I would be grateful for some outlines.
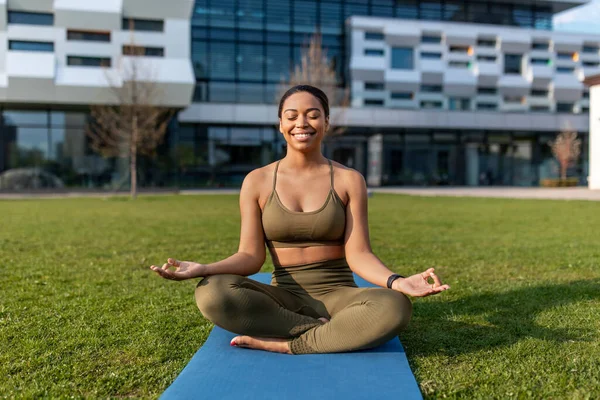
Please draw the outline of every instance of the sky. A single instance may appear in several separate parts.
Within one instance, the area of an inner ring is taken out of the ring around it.
[[[596,34],[600,35],[600,0],[592,0],[586,5],[577,7],[571,10],[558,14],[554,17],[553,23],[555,31],[564,31],[586,33]]]

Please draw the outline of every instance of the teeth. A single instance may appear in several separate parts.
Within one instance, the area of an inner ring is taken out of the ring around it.
[[[296,134],[293,136],[300,138],[305,138],[310,136],[310,134]]]

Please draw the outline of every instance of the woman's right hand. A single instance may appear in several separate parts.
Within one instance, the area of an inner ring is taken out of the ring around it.
[[[172,258],[168,258],[167,263],[163,264],[162,268],[153,265],[149,268],[158,273],[163,278],[171,280],[184,280],[203,276],[204,265],[189,261],[180,261]],[[174,267],[174,270],[169,269]]]

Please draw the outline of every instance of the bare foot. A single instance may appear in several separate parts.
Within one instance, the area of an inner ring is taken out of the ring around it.
[[[270,338],[263,338],[247,336],[237,336],[232,339],[231,344],[233,346],[255,349],[288,354],[292,354],[290,350],[289,343],[288,339]]]
[[[318,319],[324,323],[330,322],[329,321],[327,318],[323,317],[319,318]]]

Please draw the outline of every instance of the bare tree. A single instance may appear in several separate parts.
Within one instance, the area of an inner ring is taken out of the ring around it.
[[[124,54],[130,57],[123,58],[119,66],[119,73],[116,77],[107,72],[106,76],[114,98],[111,105],[94,105],[90,107],[91,120],[86,129],[86,133],[91,140],[91,147],[105,157],[117,157],[129,159],[129,176],[131,180],[130,190],[131,198],[135,199],[137,195],[137,161],[138,155],[154,156],[156,149],[163,139],[169,122],[175,113],[174,109],[161,106],[162,93],[153,76],[150,66],[144,60],[145,47],[136,46],[131,39],[130,44],[124,47]]]
[[[556,139],[548,143],[552,150],[553,155],[558,161],[560,168],[560,176],[563,181],[567,178],[567,171],[568,167],[576,162],[580,154],[581,148],[581,140],[577,138],[577,132],[571,131],[563,131],[557,135]]]
[[[305,84],[317,87],[323,91],[327,96],[330,102],[330,106],[338,108],[339,112],[335,115],[330,115],[330,128],[327,134],[333,136],[342,134],[346,128],[341,124],[344,118],[345,110],[349,104],[349,93],[347,89],[341,88],[336,73],[335,66],[327,56],[327,49],[322,47],[322,42],[320,33],[316,33],[311,38],[307,46],[303,47],[300,64],[296,65],[290,74],[290,78],[281,82],[277,98],[277,102],[288,89],[293,86]]]

